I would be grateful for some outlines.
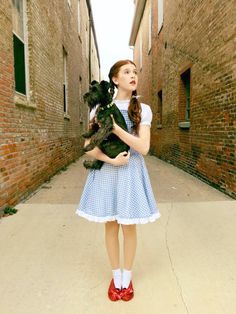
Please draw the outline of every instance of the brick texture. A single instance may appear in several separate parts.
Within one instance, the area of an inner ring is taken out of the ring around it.
[[[140,89],[145,101],[152,106],[154,117],[152,127],[151,152],[162,159],[170,162],[235,198],[236,194],[236,161],[235,157],[236,147],[236,80],[235,19],[233,14],[235,7],[234,1],[221,1],[217,0],[209,1],[180,0],[176,1],[164,0],[164,22],[162,30],[158,34],[157,30],[158,14],[157,1],[147,1],[134,49],[134,60],[138,65],[139,57],[139,45],[138,40],[142,31],[144,44],[148,42],[148,33],[145,26],[147,22],[147,13],[151,4],[152,10],[152,49],[150,54],[144,45],[143,49],[143,68],[140,77]],[[190,107],[190,128],[179,128],[179,122],[183,121],[183,90],[181,84],[181,74],[189,68],[191,70]],[[162,126],[159,122],[158,101],[157,93],[162,90],[163,103]],[[150,74],[152,83],[150,85]]]
[[[93,50],[93,60],[91,77],[99,79],[99,61],[96,57],[96,49],[93,36],[90,48],[89,45],[89,16],[86,0],[80,0],[81,31],[78,35],[77,0],[71,0],[71,8],[66,1],[55,1],[37,0],[27,1],[27,20],[28,46],[27,53],[29,80],[29,92],[27,97],[16,93],[14,87],[14,67],[12,37],[12,9],[10,0],[2,0],[0,6],[0,44],[1,48],[0,53],[0,208],[13,205],[29,195],[41,184],[62,168],[80,156],[82,152],[82,140],[81,135],[87,126],[87,115],[88,111],[82,100],[83,93],[87,90],[89,81],[89,48]],[[67,53],[68,99],[68,113],[64,115],[63,98],[63,46]]]

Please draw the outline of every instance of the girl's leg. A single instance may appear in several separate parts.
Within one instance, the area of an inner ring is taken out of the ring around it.
[[[122,282],[122,287],[124,288],[128,288],[131,280],[132,274],[132,270],[131,272],[136,251],[137,242],[136,225],[122,225],[122,227],[124,238],[124,268]]]
[[[124,237],[124,268],[127,270],[131,270],[132,268],[135,255],[136,251],[137,242],[136,225],[122,225],[122,229]]]
[[[120,261],[119,242],[119,237],[118,239],[119,229],[120,225],[115,221],[110,221],[112,222],[107,222],[105,225],[105,239],[106,247],[111,266],[113,270],[116,269],[120,268]]]
[[[107,222],[105,225],[105,239],[107,251],[110,262],[112,268],[112,272],[115,288],[120,289],[121,289],[121,281],[122,279],[120,265],[120,261],[119,240],[119,229],[120,225],[115,221],[111,222]],[[112,296],[108,296],[113,300],[113,294],[114,292],[112,288],[112,283],[111,281],[108,294],[112,293]],[[117,292],[115,291],[115,300],[120,297],[116,295]]]

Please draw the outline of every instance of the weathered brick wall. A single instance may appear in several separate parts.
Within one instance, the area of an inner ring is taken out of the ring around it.
[[[18,121],[13,116],[13,122],[10,126],[11,115],[13,108],[12,104],[13,100],[13,95],[12,91],[14,82],[13,81],[14,70],[13,66],[12,45],[12,34],[11,11],[10,1],[5,0],[0,3],[0,13],[1,17],[0,30],[1,35],[0,38],[0,109],[0,192],[0,205],[4,204],[4,200],[7,196],[8,191],[7,191],[6,187],[10,188],[11,186],[10,178],[9,174],[16,165],[14,159],[17,154],[15,147],[17,146],[10,142],[12,141],[11,134],[18,125]],[[5,135],[10,135],[8,140]]]
[[[233,13],[235,6],[234,1],[205,1],[201,2],[191,0],[175,1],[165,0],[164,5],[164,24],[160,34],[153,32],[152,62],[152,100],[148,101],[152,104],[154,115],[152,131],[151,151],[159,157],[172,163],[236,198],[236,161],[235,157],[236,145],[236,84],[235,65],[236,53],[234,45],[235,31],[235,21]],[[191,70],[191,88],[190,129],[182,129],[177,125],[181,120],[179,115],[181,100],[181,81],[180,76],[189,66]],[[159,116],[157,112],[157,93],[161,87],[163,92],[163,119],[161,129],[158,125]],[[153,1],[153,14],[155,22],[154,29],[157,24],[157,10],[154,9],[157,1]],[[141,84],[147,89],[146,83],[142,80]]]
[[[151,1],[147,0],[145,9],[143,15],[142,21],[141,22],[140,31],[137,36],[136,43],[134,51],[134,60],[136,64],[138,72],[139,81],[138,90],[138,94],[142,96],[139,100],[145,103],[150,104],[151,97],[152,93],[152,71],[150,71],[152,64],[152,58],[151,49],[149,52],[149,41],[148,37],[149,29],[149,14],[151,7]],[[142,46],[142,65],[141,67],[140,60],[140,43]]]
[[[0,208],[15,204],[28,195],[42,183],[64,166],[74,160],[81,155],[82,142],[81,134],[86,127],[87,119],[87,108],[84,104],[81,95],[88,89],[88,72],[89,68],[88,51],[85,45],[89,31],[89,25],[86,1],[81,1],[81,32],[78,36],[76,1],[71,1],[73,7],[69,7],[67,1],[55,1],[37,0],[27,1],[27,12],[29,79],[29,99],[14,92],[14,69],[12,39],[12,26],[11,1],[4,0],[0,5],[1,22],[0,27],[1,31],[0,70],[0,162]],[[63,103],[63,46],[67,52],[68,72],[68,113],[64,116]]]

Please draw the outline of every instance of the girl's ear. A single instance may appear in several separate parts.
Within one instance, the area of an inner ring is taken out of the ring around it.
[[[116,77],[112,77],[112,80],[116,87],[118,84],[118,82]]]

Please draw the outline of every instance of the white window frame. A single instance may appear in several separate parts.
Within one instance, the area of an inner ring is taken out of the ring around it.
[[[89,57],[89,35],[90,37],[89,33],[90,31],[89,26],[86,21],[86,32],[85,36],[86,34],[85,43],[85,50],[86,58],[88,61]]]
[[[148,41],[148,53],[149,53],[152,47],[152,10],[150,6],[149,17],[149,26]]]
[[[77,5],[77,11],[78,25],[77,24],[78,28],[78,33],[80,36],[81,30],[81,15],[80,4],[80,0],[78,0]]]
[[[63,109],[65,114],[68,114],[68,83],[67,66],[67,56],[68,56],[67,52],[63,46]],[[64,91],[65,89],[65,93],[64,95]],[[65,100],[65,104],[64,102]]]
[[[23,25],[24,39],[22,38],[13,30],[14,35],[18,37],[24,44],[24,52],[25,70],[25,82],[26,94],[23,94],[17,91],[14,91],[17,93],[24,96],[28,101],[30,97],[29,88],[29,61],[28,42],[28,38],[27,19],[27,15],[26,8],[27,10],[26,4],[26,0],[22,0],[23,6]]]
[[[158,0],[158,34],[162,28],[164,19],[164,0]]]
[[[142,32],[140,32],[140,36],[139,47],[139,59],[140,71],[142,70],[143,64],[143,45]]]

